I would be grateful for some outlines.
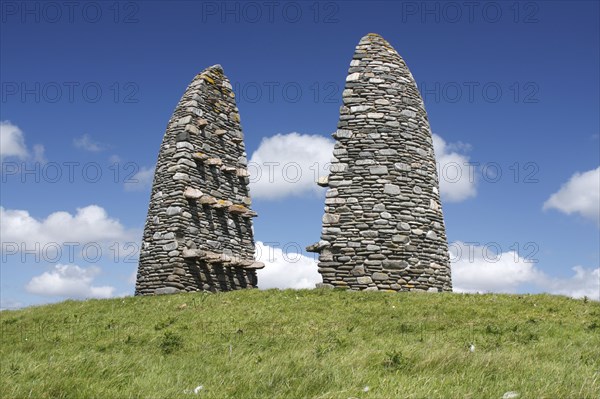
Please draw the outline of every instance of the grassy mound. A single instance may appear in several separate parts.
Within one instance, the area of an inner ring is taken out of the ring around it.
[[[450,294],[353,292],[326,290],[249,290],[215,294],[197,293],[152,297],[131,297],[107,300],[69,301],[58,304],[0,312],[1,338],[0,398],[391,398],[500,398],[518,394],[518,398],[598,398],[600,394],[600,303],[547,295],[472,295]]]

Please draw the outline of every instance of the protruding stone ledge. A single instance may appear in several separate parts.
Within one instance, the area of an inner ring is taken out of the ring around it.
[[[265,266],[266,265],[262,262],[255,261],[250,265],[243,268],[248,269],[263,269]]]
[[[244,214],[250,210],[243,205],[238,204],[234,204],[230,206],[229,205],[228,211],[233,214]]]
[[[255,261],[251,259],[242,259],[224,254],[219,254],[214,252],[197,249],[184,248],[182,255],[184,259],[199,259],[211,264],[219,264],[224,266],[248,269],[261,269],[265,267],[265,263]]]
[[[204,161],[205,165],[212,166],[222,166],[223,164],[222,160],[220,158],[216,158],[209,158]]]
[[[216,203],[217,201],[217,199],[211,196],[207,195],[203,195],[199,200],[198,202],[202,205],[212,205]]]
[[[230,201],[226,200],[217,200],[216,203],[212,204],[212,207],[216,209],[223,209],[228,208],[234,204]]]
[[[202,205],[210,206],[215,209],[222,210],[226,209],[230,214],[238,215],[242,217],[249,218],[257,217],[258,215],[256,212],[241,204],[235,204],[231,201],[227,200],[220,200],[208,195],[204,195],[200,194],[202,195],[196,200]]]
[[[350,130],[343,129],[340,129],[336,130],[332,135],[332,137],[336,139],[345,138],[350,138],[353,136],[353,132]]]
[[[250,174],[246,169],[242,168],[237,168],[236,171],[236,176],[239,177],[249,177],[250,175]]]
[[[197,161],[199,162],[203,162],[208,159],[209,159],[208,155],[205,154],[200,152],[197,152],[192,154],[192,158]]]
[[[247,218],[251,218],[258,217],[258,215],[255,211],[251,210],[250,210],[240,216]]]
[[[309,252],[315,253],[319,253],[324,249],[328,247],[329,247],[330,243],[329,242],[324,240],[320,240],[319,242],[313,244],[306,247],[306,251]]]
[[[204,194],[198,189],[191,187],[187,187],[184,192],[184,196],[186,199],[197,200],[203,196]]]
[[[206,252],[202,250],[196,249],[183,248],[182,254],[183,258],[187,259],[194,258],[203,258],[206,256]]]
[[[321,186],[322,187],[329,187],[329,177],[327,176],[320,176],[317,181],[317,185]]]
[[[320,250],[319,243],[315,243],[310,245],[305,248],[307,252],[315,253],[319,253],[321,249]]]

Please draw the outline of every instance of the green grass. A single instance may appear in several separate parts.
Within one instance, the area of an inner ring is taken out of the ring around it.
[[[547,295],[469,295],[453,294],[353,292],[326,290],[247,290],[215,294],[198,293],[153,297],[133,297],[105,300],[73,301],[0,313],[1,341],[0,398],[382,398],[501,398],[507,391],[519,392],[519,398],[600,398],[600,303]],[[202,384],[203,388],[195,395],[193,390]],[[471,343],[475,344],[475,352],[468,350]]]

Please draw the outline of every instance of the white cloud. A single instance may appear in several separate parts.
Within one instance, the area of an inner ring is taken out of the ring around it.
[[[476,187],[475,170],[471,168],[469,157],[463,153],[471,148],[468,144],[460,143],[448,143],[437,134],[433,134],[433,145],[438,168],[438,174],[440,187],[440,191],[443,201],[452,202],[460,202],[476,195]]]
[[[0,121],[0,158],[14,157],[26,161],[31,161],[41,163],[46,163],[45,152],[45,147],[40,144],[35,144],[31,150],[28,149],[25,140],[24,134],[20,128],[9,121]]]
[[[133,175],[132,177],[125,181],[124,186],[126,191],[142,191],[150,187],[151,187],[153,180],[155,167],[153,166],[148,168],[144,167],[141,167],[138,172]]]
[[[315,183],[318,177],[327,174],[326,166],[331,160],[334,142],[330,139],[317,135],[307,135],[293,132],[288,134],[279,134],[263,139],[258,149],[252,154],[248,168],[251,174],[250,183],[251,194],[253,198],[277,199],[292,195],[299,195],[307,193],[318,193],[323,190]]]
[[[534,263],[521,257],[513,251],[495,253],[494,251],[497,247],[490,245],[471,245],[460,242],[454,242],[449,245],[452,262],[452,276],[454,291],[461,292],[497,292],[514,293],[521,284],[532,282],[541,276]]]
[[[6,209],[0,206],[0,232],[3,248],[6,252],[35,251],[42,259],[54,259],[54,253],[58,251],[57,246],[61,247],[68,243],[70,251],[66,249],[60,252],[65,255],[82,250],[85,245],[97,244],[101,248],[106,248],[118,242],[120,248],[124,248],[122,244],[126,242],[138,243],[140,238],[136,231],[127,230],[117,219],[109,217],[107,213],[102,207],[95,205],[78,208],[74,215],[64,211],[53,212],[44,219],[37,219],[24,210]],[[89,257],[96,257],[95,253],[90,252]],[[108,255],[113,253],[109,251],[104,252]],[[129,255],[132,251],[126,251]],[[69,257],[69,262],[73,261]]]
[[[26,159],[29,155],[25,144],[24,135],[20,128],[9,121],[0,121],[0,156],[1,158],[12,156],[21,159]]]
[[[107,298],[112,297],[115,288],[110,286],[96,286],[92,285],[94,278],[101,272],[100,268],[94,266],[86,268],[82,268],[76,265],[68,265],[56,264],[52,270],[37,276],[33,277],[24,288],[30,293],[45,296],[52,296],[74,298]]]
[[[45,148],[43,145],[39,144],[35,144],[33,147],[33,161],[38,163],[45,164],[47,161],[45,157]]]
[[[574,275],[568,279],[550,278],[546,278],[543,282],[544,287],[550,292],[554,294],[564,295],[576,298],[581,298],[585,296],[592,299],[600,301],[600,268],[592,269],[588,269],[581,266],[576,266],[571,269],[574,271]]]
[[[523,285],[531,285],[544,292],[578,298],[585,296],[594,300],[600,301],[600,268],[588,269],[581,266],[573,266],[574,275],[568,278],[559,278],[550,276],[539,269],[536,263],[531,260],[523,258],[513,251],[495,253],[494,246],[469,245],[461,242],[452,242],[450,246],[452,269],[453,291],[458,292],[482,292],[517,293]]]
[[[55,212],[42,220],[35,219],[25,210],[13,210],[0,207],[0,212],[2,223],[0,227],[3,241],[46,242],[59,242],[76,241],[83,242],[114,240],[126,238],[130,235],[118,220],[109,217],[107,213],[102,207],[95,205],[90,205],[82,208],[78,208],[75,215],[62,211]]]
[[[82,136],[74,139],[73,142],[74,146],[81,149],[92,152],[99,152],[105,150],[106,146],[98,142],[93,141],[89,134],[83,134]]]
[[[558,192],[554,193],[550,197],[543,205],[543,209],[545,210],[554,208],[567,214],[577,213],[586,218],[593,221],[600,227],[600,167],[583,173],[575,173],[566,183],[562,185]]]
[[[310,258],[301,254],[297,253],[299,246],[293,245],[282,247],[284,248],[271,247],[261,242],[256,242],[256,259],[266,264],[265,268],[258,270],[258,284],[261,289],[276,288],[282,289],[287,288],[297,289],[306,288],[315,288],[316,284],[323,280],[318,272],[316,260]]]

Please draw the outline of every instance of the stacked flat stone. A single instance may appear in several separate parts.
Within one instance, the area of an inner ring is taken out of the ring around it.
[[[431,132],[425,108],[413,77],[404,61],[388,42],[378,35],[370,34],[361,39],[349,67],[337,131],[332,135],[336,140],[329,177],[318,181],[320,185],[329,187],[326,196],[321,240],[306,250],[319,253],[319,271],[323,279],[322,287],[341,287],[354,290],[434,291],[452,291],[448,248],[439,193],[439,188]]]
[[[250,209],[251,201],[248,189],[247,161],[239,115],[231,85],[218,64],[199,73],[188,87],[176,108],[166,130],[159,153],[140,255],[135,295],[175,293],[181,291],[224,291],[242,288],[253,288],[257,285],[256,269],[264,267],[262,263],[254,261],[254,242],[251,218],[257,215]]]

